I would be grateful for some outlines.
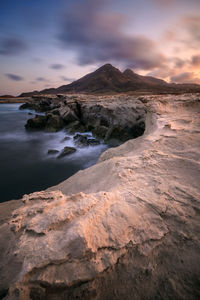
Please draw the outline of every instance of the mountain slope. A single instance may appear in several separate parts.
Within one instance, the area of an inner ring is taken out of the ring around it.
[[[24,97],[40,94],[46,94],[69,93],[117,93],[134,91],[155,92],[183,92],[196,91],[200,92],[200,85],[190,84],[170,84],[160,79],[154,77],[148,76],[142,76],[135,73],[131,70],[127,69],[123,72],[109,64],[105,64],[94,72],[90,73],[79,79],[75,81],[70,84],[61,86],[57,88],[53,88],[47,89],[40,91],[36,91],[29,93],[24,93],[19,96]]]

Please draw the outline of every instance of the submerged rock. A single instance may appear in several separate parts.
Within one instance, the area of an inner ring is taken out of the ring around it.
[[[95,146],[100,144],[100,141],[96,139],[88,139],[88,145]]]
[[[49,149],[47,153],[50,154],[54,154],[52,155],[59,153],[59,150],[53,149]]]
[[[83,147],[90,145],[88,143],[88,138],[87,138],[88,136],[86,135],[76,134],[73,139],[74,139],[74,143],[78,146]]]
[[[60,142],[62,143],[71,139],[69,136],[67,136],[63,138]]]
[[[76,153],[76,148],[72,147],[65,147],[58,156],[57,158],[61,158],[68,155],[73,154],[75,151]]]

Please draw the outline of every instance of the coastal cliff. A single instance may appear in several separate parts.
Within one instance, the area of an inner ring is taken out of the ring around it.
[[[0,296],[8,300],[49,299],[93,299],[97,300],[106,299],[200,299],[199,281],[200,269],[200,191],[199,187],[200,169],[199,159],[200,155],[200,132],[199,128],[200,94],[183,95],[141,96],[120,96],[123,103],[137,101],[145,107],[147,114],[145,118],[145,133],[136,139],[130,139],[118,147],[109,149],[102,154],[97,164],[76,174],[67,180],[45,191],[37,192],[24,196],[22,200],[1,204],[0,233],[1,238],[0,281]],[[119,96],[113,96],[112,103],[116,108],[119,103]],[[110,98],[103,97],[101,101],[109,101]],[[123,109],[118,118],[124,118]]]

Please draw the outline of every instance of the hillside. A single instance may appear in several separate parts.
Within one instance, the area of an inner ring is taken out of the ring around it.
[[[53,88],[45,89],[41,91],[35,91],[28,93],[22,93],[19,97],[29,97],[33,95],[44,94],[71,93],[96,93],[101,94],[132,92],[136,91],[147,92],[160,93],[158,92],[166,93],[173,92],[171,93],[184,92],[200,92],[200,85],[192,84],[170,84],[163,80],[154,77],[148,76],[142,76],[133,72],[131,69],[127,69],[123,72],[109,64],[105,64],[94,72],[90,73],[79,79],[67,85],[64,85],[57,88]]]

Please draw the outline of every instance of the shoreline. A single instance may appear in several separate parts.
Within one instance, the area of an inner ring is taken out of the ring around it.
[[[23,103],[28,100],[27,96],[26,98],[7,98],[3,99],[5,98],[0,98],[0,104],[12,104],[19,103]]]

